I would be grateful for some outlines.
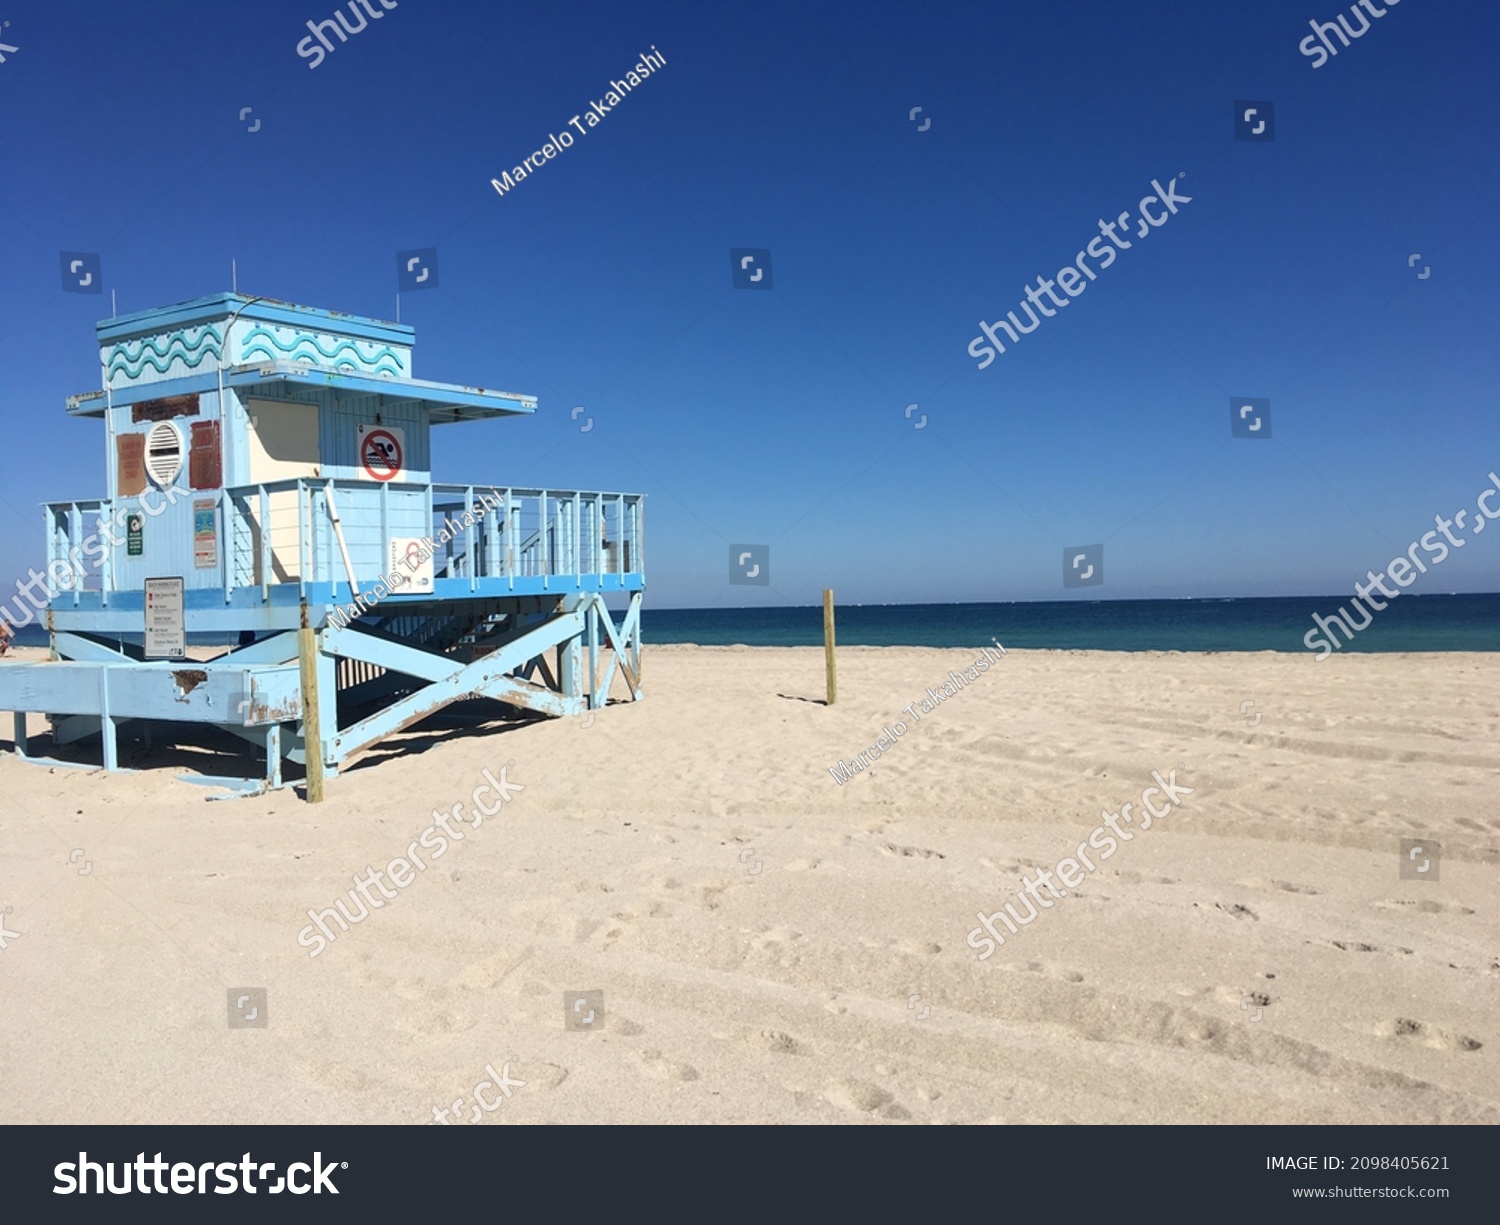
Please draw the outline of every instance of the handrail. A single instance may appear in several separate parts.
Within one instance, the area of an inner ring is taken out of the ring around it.
[[[450,538],[445,569],[434,576],[467,579],[469,591],[477,591],[481,579],[542,579],[544,590],[556,589],[552,579],[623,576],[644,571],[644,493],[328,478],[296,478],[223,486],[220,518],[222,582],[226,603],[233,603],[233,591],[258,587],[261,602],[268,601],[280,567],[297,564],[296,581],[304,598],[310,583],[342,582],[352,576],[351,590],[383,577],[389,566],[390,538],[403,535],[436,537],[440,521],[472,511],[474,519]],[[138,584],[141,562],[126,556],[123,547],[106,549],[101,561],[89,550],[90,564],[70,565],[96,517],[101,528],[114,510],[134,499],[116,497],[44,503],[48,562],[69,565],[76,573],[70,592],[75,607],[85,592],[98,591],[105,602],[125,574]],[[342,532],[328,519],[336,506],[342,513]],[[285,506],[272,505],[285,495]]]

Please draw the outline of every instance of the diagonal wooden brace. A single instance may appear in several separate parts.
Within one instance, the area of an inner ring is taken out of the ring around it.
[[[475,694],[557,717],[575,713],[580,700],[511,678],[507,674],[542,652],[581,633],[584,613],[579,610],[557,615],[512,642],[464,666],[446,657],[348,629],[331,628],[324,631],[322,648],[325,653],[363,661],[431,682],[427,686],[337,733],[330,742],[331,758],[339,761],[424,718],[452,702]]]

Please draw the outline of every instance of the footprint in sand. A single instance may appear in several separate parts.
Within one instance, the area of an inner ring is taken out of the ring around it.
[[[395,1028],[410,1033],[422,1035],[434,1035],[460,1033],[472,1029],[477,1023],[477,1016],[465,1010],[440,1009],[429,1011],[424,1011],[412,1016],[399,1016],[395,1023]]]
[[[548,1091],[555,1089],[566,1079],[569,1073],[565,1067],[545,1062],[521,1061],[512,1065],[512,1069],[517,1079],[525,1081],[527,1091],[537,1090]]]
[[[936,850],[911,846],[905,846],[887,842],[881,842],[878,849],[883,853],[890,856],[899,856],[904,858],[945,859],[945,854]]]
[[[1030,961],[1021,969],[1025,972],[1040,973],[1047,977],[1071,983],[1079,983],[1085,981],[1082,973],[1049,963],[1038,961]]]
[[[910,1118],[910,1114],[895,1101],[893,1094],[876,1084],[853,1078],[846,1078],[829,1085],[825,1091],[826,1098],[834,1105],[854,1113],[875,1114],[888,1118]]]
[[[651,1075],[664,1080],[681,1081],[693,1081],[699,1079],[700,1073],[689,1064],[664,1058],[660,1051],[649,1049],[634,1053],[634,1058],[643,1069]]]
[[[1295,894],[1310,895],[1317,896],[1320,892],[1317,888],[1281,880],[1251,877],[1246,879],[1234,882],[1237,886],[1258,889],[1274,889]]]
[[[811,1049],[791,1035],[782,1031],[767,1029],[756,1031],[749,1031],[742,1035],[741,1040],[750,1045],[774,1054],[800,1056],[812,1054]]]
[[[781,951],[784,947],[803,938],[803,932],[785,925],[772,928],[763,928],[748,941],[749,947],[761,951]]]
[[[530,946],[503,949],[470,964],[460,971],[453,980],[456,985],[466,990],[486,991],[499,986],[508,976],[531,956],[534,949]]]
[[[357,986],[372,988],[378,991],[386,991],[395,987],[398,980],[389,974],[365,965],[360,965],[351,968],[348,972],[349,981]],[[372,959],[370,954],[361,954],[361,961],[368,962]]]
[[[1383,1031],[1389,1036],[1410,1041],[1435,1050],[1458,1050],[1469,1052],[1480,1050],[1484,1044],[1478,1040],[1426,1023],[1406,1018],[1398,1018]]]
[[[1473,909],[1456,904],[1429,899],[1416,900],[1402,899],[1383,899],[1372,903],[1375,908],[1398,911],[1416,912],[1426,914],[1448,914],[1471,915],[1475,913]]]
[[[650,918],[671,917],[675,911],[667,904],[647,899],[633,903],[623,910],[614,914],[613,919],[626,922],[643,918]]]
[[[1120,869],[1115,869],[1110,873],[1121,884],[1150,884],[1173,885],[1180,883],[1175,879],[1162,876],[1151,877],[1132,870]]]

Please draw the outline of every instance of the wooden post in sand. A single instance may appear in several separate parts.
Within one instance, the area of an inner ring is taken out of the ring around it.
[[[835,703],[837,694],[835,656],[835,630],[833,593],[832,589],[825,589],[823,596],[827,705],[831,706]]]
[[[304,603],[301,612],[301,627],[298,632],[298,639],[304,737],[304,751],[306,770],[306,798],[309,803],[322,803],[324,780],[317,678],[317,650],[316,633],[308,624],[308,610]]]

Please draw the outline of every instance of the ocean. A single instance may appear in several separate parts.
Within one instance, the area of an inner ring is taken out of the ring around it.
[[[1214,599],[1085,601],[1010,603],[841,605],[836,608],[836,634],[839,645],[977,647],[995,638],[1005,647],[1050,649],[1309,652],[1303,641],[1317,612],[1326,618],[1350,603],[1350,596]],[[1340,636],[1342,652],[1500,651],[1500,594],[1406,595],[1391,601],[1350,644]],[[701,645],[812,646],[822,645],[822,606],[679,610],[650,608],[649,600],[643,611],[644,643],[692,643]],[[46,632],[32,624],[18,632],[21,645],[47,646]]]
[[[1351,596],[1312,597],[836,606],[836,638],[838,645],[977,647],[995,638],[1006,648],[1115,650],[1120,651],[1277,651],[1311,653],[1303,642],[1316,612],[1328,617],[1350,603]],[[1350,644],[1341,633],[1342,652],[1500,651],[1500,594],[1406,595],[1391,601]],[[658,611],[647,604],[642,613],[644,643],[694,643],[702,645],[813,646],[822,644],[822,606]]]

